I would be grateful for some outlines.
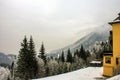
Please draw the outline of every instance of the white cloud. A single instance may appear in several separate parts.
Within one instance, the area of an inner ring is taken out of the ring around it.
[[[88,28],[92,28],[99,25],[106,23],[110,20],[113,20],[116,16],[120,9],[120,4],[119,6],[120,0],[73,0],[0,0],[0,40],[1,38],[0,47],[0,51],[9,52],[18,52],[19,46],[18,46],[24,35],[33,35],[37,44],[37,45],[40,44],[41,41],[46,41],[47,45],[46,43],[47,50],[49,50],[57,48],[59,42],[59,47],[62,47],[69,44],[78,36],[75,34],[81,30],[84,30]],[[10,45],[13,44],[12,46],[8,46],[9,45]],[[39,46],[37,46],[37,50],[38,48]],[[11,35],[11,39],[10,37]],[[16,44],[15,42],[16,40]],[[4,42],[4,46],[3,44]]]

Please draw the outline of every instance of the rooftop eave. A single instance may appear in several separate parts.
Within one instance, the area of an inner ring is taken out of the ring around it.
[[[102,55],[107,56],[113,56],[113,54],[111,53],[105,53]]]
[[[117,23],[120,23],[120,20],[118,21],[109,22],[110,25]]]
[[[113,53],[113,51],[104,51],[104,53]]]
[[[107,56],[113,56],[113,51],[104,51],[104,54],[102,55]]]

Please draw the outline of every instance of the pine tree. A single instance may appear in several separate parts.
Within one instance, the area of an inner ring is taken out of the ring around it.
[[[86,52],[86,57],[90,57],[91,55],[88,49]]]
[[[81,46],[80,53],[79,57],[80,55],[80,59],[81,58],[86,61],[87,57],[85,50],[82,44]]]
[[[73,61],[72,55],[70,51],[70,49],[68,49],[67,58],[67,62],[68,62],[72,63]]]
[[[38,63],[36,57],[36,56],[35,52],[36,54],[35,50],[35,46],[31,35],[29,43],[29,63],[30,73],[29,71],[31,78],[35,78],[37,76],[38,72]]]
[[[76,51],[74,53],[74,58],[76,56],[80,56],[79,53],[78,49],[76,49]]]
[[[39,55],[40,53],[40,58],[43,59],[43,60],[46,65],[47,60],[46,62],[45,50],[43,42],[41,46],[40,52]]]
[[[61,60],[63,62],[65,62],[64,53],[64,51],[62,51]]]
[[[48,65],[45,67],[45,75],[46,77],[49,76],[50,72]]]
[[[37,76],[38,68],[37,62],[35,54],[35,51],[34,44],[31,36],[29,44],[27,41],[26,35],[23,41],[23,43],[21,43],[22,48],[20,49],[18,59],[17,66],[18,64],[17,69],[18,77],[22,78],[22,80],[28,80],[36,77]]]
[[[29,51],[28,44],[26,36],[25,37],[24,39],[22,44],[21,42],[21,47],[22,47],[19,52],[17,66],[18,64],[17,69],[17,73],[18,77],[22,78],[24,80],[28,80],[29,78],[29,74],[28,76],[29,72],[28,66],[29,68],[28,61],[29,63],[28,57]]]

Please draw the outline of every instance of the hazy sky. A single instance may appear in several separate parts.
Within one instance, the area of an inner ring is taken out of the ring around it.
[[[120,0],[0,0],[0,52],[18,54],[18,52],[20,48],[20,44],[22,41],[25,35],[29,38],[30,35],[32,35],[35,43],[36,45],[36,50],[38,53],[41,44],[43,40],[46,50],[47,51],[49,51],[60,48],[72,43],[73,42],[80,37],[78,34],[80,31],[85,30],[89,28],[93,28],[97,26],[102,25],[117,17],[117,15],[120,11]]]

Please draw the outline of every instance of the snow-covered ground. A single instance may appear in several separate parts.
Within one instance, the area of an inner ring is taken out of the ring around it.
[[[86,68],[78,70],[71,72],[70,72],[63,74],[58,75],[49,77],[38,79],[32,79],[35,80],[101,80],[98,78],[105,78],[102,76],[103,70],[103,68],[101,67],[90,67]],[[10,72],[7,68],[1,67],[0,68],[0,80],[7,80],[8,78],[9,76],[10,78]],[[112,77],[106,80],[120,80],[120,75],[119,75]]]
[[[82,69],[67,73],[54,76],[44,78],[38,79],[32,79],[35,80],[120,80],[120,75],[119,75],[106,79],[102,76],[103,72],[103,68],[101,67],[90,67]]]
[[[54,76],[44,78],[38,79],[32,79],[35,80],[96,80],[96,78],[102,78],[103,76],[102,77],[103,69],[102,67],[89,67],[87,68],[82,69],[67,73]]]
[[[119,75],[112,77],[106,80],[120,80],[120,75]]]
[[[9,75],[10,77],[10,72],[7,68],[1,67],[0,68],[0,80],[8,80]]]

